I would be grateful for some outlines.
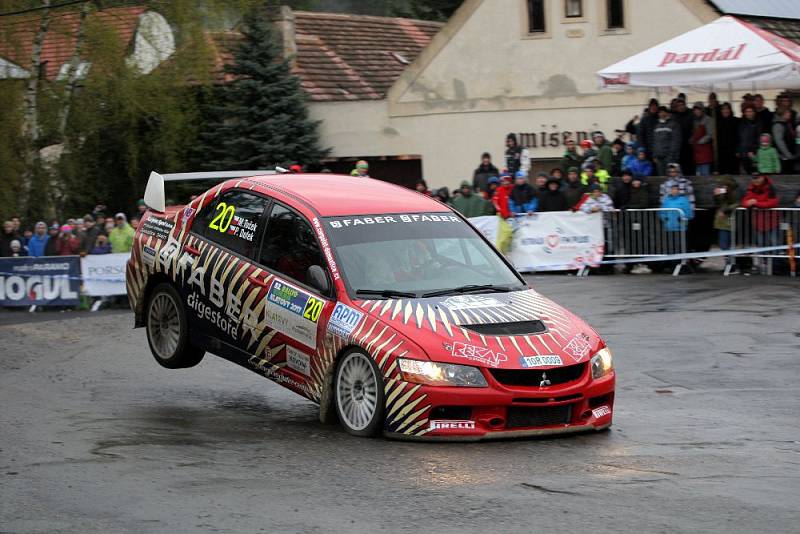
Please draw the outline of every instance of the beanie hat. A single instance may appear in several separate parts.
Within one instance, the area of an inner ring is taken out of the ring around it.
[[[488,178],[487,183],[490,184],[498,184],[500,183],[500,179],[499,178],[495,176],[492,176]]]
[[[589,191],[601,190],[601,186],[597,183],[595,182],[591,184],[588,186]]]
[[[467,187],[471,189],[471,185],[469,181],[465,180],[464,179],[461,183],[460,187],[462,188]]]
[[[568,169],[568,173],[575,172],[575,173],[579,172],[579,169],[576,167],[569,167]]]

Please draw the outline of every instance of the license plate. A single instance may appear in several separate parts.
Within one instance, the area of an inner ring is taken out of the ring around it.
[[[526,356],[520,357],[520,362],[523,368],[531,368],[549,366],[557,366],[564,365],[560,357],[555,355],[545,355],[543,356]]]

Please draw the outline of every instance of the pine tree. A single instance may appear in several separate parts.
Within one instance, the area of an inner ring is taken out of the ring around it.
[[[309,120],[306,104],[306,96],[273,36],[264,8],[252,11],[243,22],[243,39],[234,54],[234,63],[225,67],[225,71],[235,76],[234,80],[218,88],[215,103],[210,106],[210,118],[203,129],[199,150],[202,158],[200,165],[207,169],[221,170],[268,169],[276,165],[287,166],[292,163],[316,165],[329,151],[319,148],[318,121]]]

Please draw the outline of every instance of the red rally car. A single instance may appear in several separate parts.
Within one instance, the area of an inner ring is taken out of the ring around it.
[[[337,418],[349,433],[361,436],[383,435],[402,438],[471,440],[603,430],[612,424],[615,378],[611,353],[600,336],[581,319],[534,291],[482,234],[447,206],[411,190],[372,179],[328,174],[285,175],[242,172],[151,176],[144,199],[150,208],[139,225],[127,271],[127,288],[137,327],[145,327],[153,357],[167,369],[196,366],[206,350],[258,373],[319,404],[321,421]],[[228,179],[183,206],[165,207],[164,181],[211,177]]]

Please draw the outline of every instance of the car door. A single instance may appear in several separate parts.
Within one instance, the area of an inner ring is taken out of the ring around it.
[[[222,193],[212,202],[200,211],[193,222],[192,231],[185,243],[178,267],[182,281],[182,288],[193,335],[201,339],[204,345],[220,355],[245,365],[245,354],[258,343],[259,327],[258,303],[266,291],[259,278],[262,271],[255,263],[263,228],[263,217],[270,204],[270,199],[250,191],[232,189]]]
[[[271,206],[262,240],[258,262],[258,266],[264,270],[260,280],[266,287],[261,326],[264,330],[261,340],[268,340],[269,348],[253,354],[251,365],[270,378],[314,400],[318,400],[321,390],[323,369],[318,360],[319,348],[323,343],[326,321],[333,307],[332,293],[325,295],[310,285],[307,276],[309,267],[317,265],[328,271],[321,249],[310,223],[301,213],[275,200]]]

